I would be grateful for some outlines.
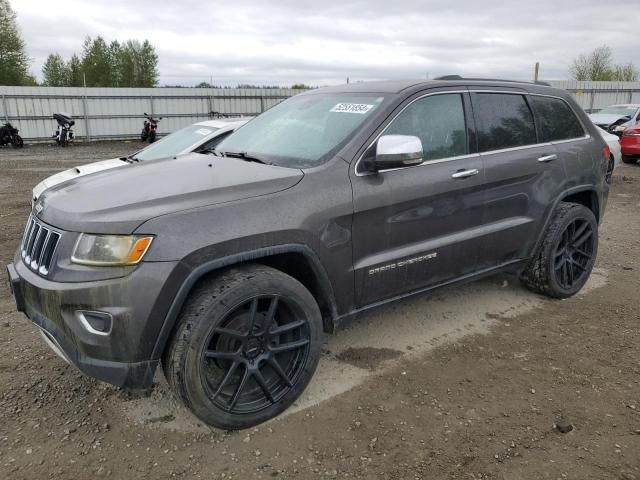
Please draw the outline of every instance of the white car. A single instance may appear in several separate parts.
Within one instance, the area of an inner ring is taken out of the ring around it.
[[[601,133],[603,138],[609,146],[611,154],[614,158],[614,164],[616,168],[621,160],[621,149],[620,138],[616,135],[603,131]]]
[[[142,161],[148,161],[166,158],[188,153],[201,151],[213,148],[230,134],[249,120],[248,118],[240,118],[236,119],[223,119],[198,122],[168,135],[127,157],[111,159],[87,164],[72,168],[53,175],[42,181],[33,188],[32,197],[32,206],[45,190],[68,180],[93,173],[123,166],[133,162]]]
[[[589,114],[590,119],[600,128],[608,132],[620,135],[623,130],[628,126],[636,123],[640,121],[640,104],[623,104],[619,105],[612,105],[602,109],[595,113]]]

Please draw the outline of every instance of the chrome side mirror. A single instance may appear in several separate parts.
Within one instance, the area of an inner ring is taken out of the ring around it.
[[[403,135],[384,135],[378,139],[375,158],[372,163],[376,171],[381,170],[417,165],[423,162],[423,149],[421,141],[417,136]]]

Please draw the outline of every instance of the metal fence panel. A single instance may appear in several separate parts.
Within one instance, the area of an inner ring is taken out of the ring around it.
[[[156,117],[163,117],[158,127],[159,134],[166,134],[193,123],[212,118],[212,111],[232,116],[245,115],[256,115],[285,99],[300,92],[300,90],[282,89],[149,88],[141,89],[37,87],[0,87],[0,119],[13,122],[27,141],[42,141],[50,139],[57,126],[51,115],[57,112],[66,112],[72,115],[76,122],[74,129],[77,139],[100,139],[137,137],[142,129],[145,112]]]
[[[163,117],[158,129],[159,134],[166,134],[195,122],[211,118],[211,112],[232,115],[256,115],[301,91],[292,89],[172,88],[77,88],[55,87],[0,87],[0,119],[12,122],[21,131],[21,135],[28,141],[42,141],[50,139],[57,125],[52,117],[52,113],[64,111],[72,115],[76,120],[75,131],[76,137],[92,139],[127,138],[137,137],[142,127],[145,112],[156,117]],[[640,82],[600,82],[550,81],[551,85],[569,91],[584,110],[600,109],[608,105],[623,103],[640,103]]]

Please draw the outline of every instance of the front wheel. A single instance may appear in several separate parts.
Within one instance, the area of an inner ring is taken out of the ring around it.
[[[151,132],[149,135],[149,143],[154,143],[156,139],[156,134],[155,132]]]
[[[541,245],[522,275],[523,283],[531,290],[553,298],[567,298],[577,293],[584,285],[588,279],[595,263],[598,245],[598,224],[592,211],[581,204],[562,202],[557,209],[548,227]]]
[[[300,282],[280,271],[260,265],[247,265],[228,270],[215,278],[200,284],[192,293],[181,313],[175,333],[163,357],[163,366],[168,382],[183,401],[201,420],[210,425],[226,429],[238,429],[247,428],[271,419],[289,407],[302,393],[314,373],[319,359],[322,338],[322,323],[319,308],[313,296]]]
[[[25,145],[24,144],[22,137],[19,135],[15,135],[12,140],[12,144],[14,148],[21,148]]]

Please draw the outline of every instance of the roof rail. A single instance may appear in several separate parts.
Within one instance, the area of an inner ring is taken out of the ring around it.
[[[459,75],[447,75],[443,76],[437,77],[433,80],[458,80],[481,81],[506,82],[507,83],[516,83],[535,84],[539,85],[550,86],[550,84],[546,82],[540,81],[530,82],[526,81],[512,80],[501,79],[485,78],[469,78],[463,77]]]

